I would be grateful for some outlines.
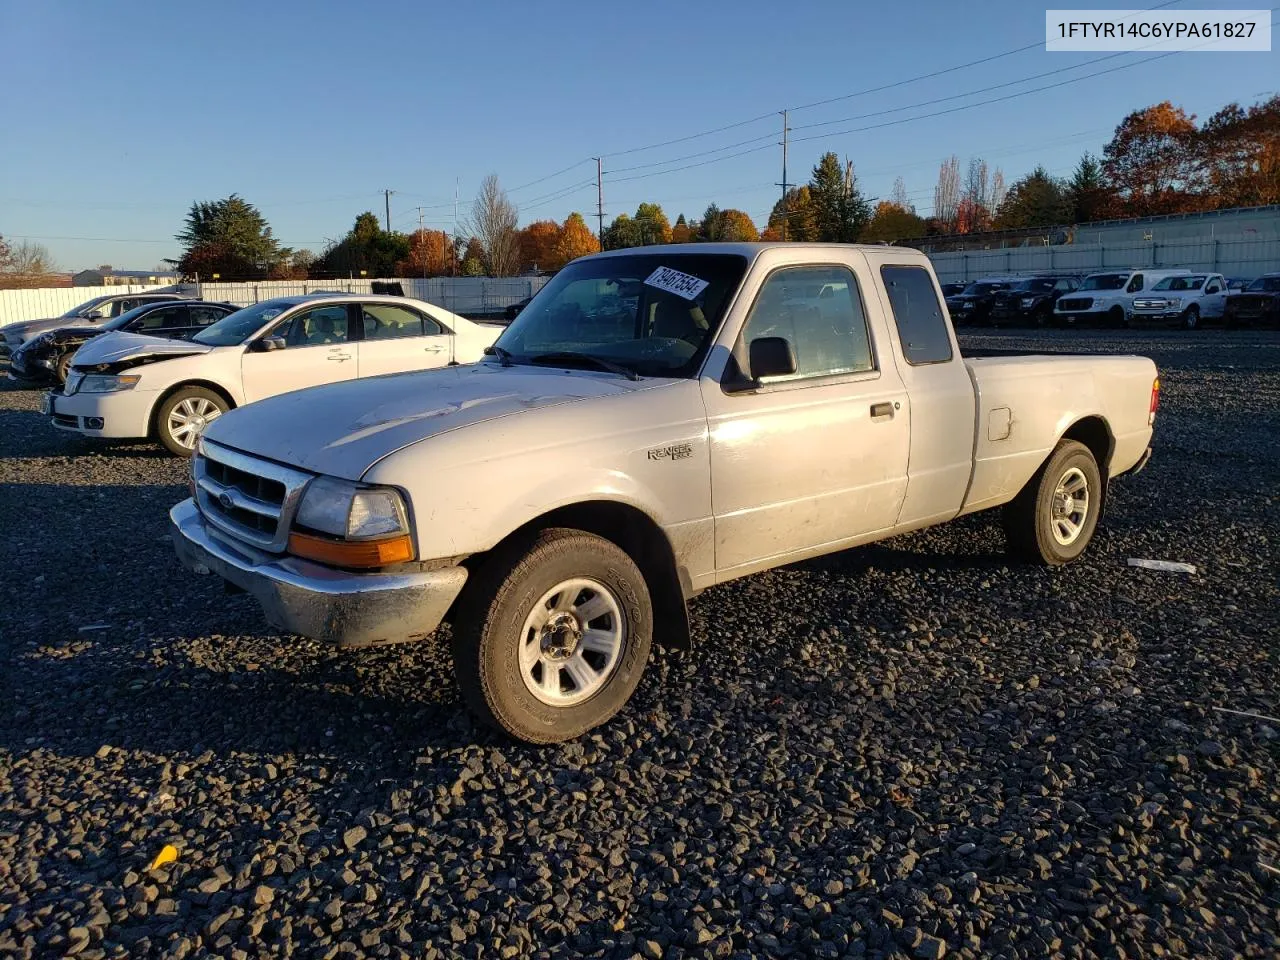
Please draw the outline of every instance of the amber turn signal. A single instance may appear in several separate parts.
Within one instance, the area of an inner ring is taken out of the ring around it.
[[[289,552],[300,557],[339,567],[354,568],[375,568],[413,560],[413,550],[410,536],[405,534],[374,541],[339,541],[295,532],[290,535],[288,545]]]

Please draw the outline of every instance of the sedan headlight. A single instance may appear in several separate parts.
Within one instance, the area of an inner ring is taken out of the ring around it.
[[[297,525],[324,536],[315,536],[305,532],[295,532],[290,536],[289,549],[293,554],[344,567],[376,567],[412,560],[413,552],[405,504],[400,492],[391,488],[360,485],[334,478],[321,476],[310,482],[305,491],[296,516]]]
[[[141,379],[141,375],[86,375],[78,388],[78,393],[108,393],[132,390]]]

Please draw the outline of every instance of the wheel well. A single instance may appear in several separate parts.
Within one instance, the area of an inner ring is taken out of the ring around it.
[[[686,603],[688,576],[678,565],[669,539],[654,520],[638,508],[614,501],[588,501],[556,509],[540,516],[520,527],[496,546],[495,550],[517,539],[526,539],[547,528],[572,528],[596,535],[613,542],[627,553],[638,566],[648,585],[653,603],[655,623],[654,641],[665,646],[686,649],[691,647],[690,627]],[[488,554],[478,554],[462,562],[470,569],[482,563]]]
[[[206,389],[220,396],[228,405],[228,409],[234,409],[236,405],[235,401],[223,387],[210,381],[198,380],[191,380],[178,383],[163,392],[153,405],[150,417],[152,434],[157,432],[157,419],[161,408],[168,398],[180,390],[190,387],[198,387]]]
[[[1109,474],[1108,467],[1114,443],[1108,426],[1103,418],[1096,416],[1089,416],[1073,423],[1063,435],[1062,439],[1077,441],[1086,446],[1094,456],[1102,479],[1104,508],[1107,493]]]

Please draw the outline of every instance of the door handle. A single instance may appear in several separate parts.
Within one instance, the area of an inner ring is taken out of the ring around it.
[[[327,359],[333,361],[343,362],[351,358],[351,356],[346,354],[335,354],[331,353]]]
[[[437,353],[443,352],[445,348],[437,345],[433,346],[424,347],[424,352]]]
[[[871,419],[892,418],[894,414],[894,405],[890,402],[883,402],[870,405]]]

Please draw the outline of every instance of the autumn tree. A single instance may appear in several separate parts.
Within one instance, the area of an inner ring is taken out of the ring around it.
[[[1197,153],[1216,207],[1263,205],[1280,203],[1280,94],[1245,109],[1234,103],[1227,105],[1207,120],[1197,135]]]
[[[997,166],[992,177],[988,207],[992,219],[1003,202],[1007,192],[1003,171]]]
[[[791,188],[787,191],[784,199],[780,199],[771,210],[767,223],[766,235],[790,241],[803,242],[816,240],[818,235],[816,220],[816,210],[809,185]],[[785,235],[782,229],[784,222],[786,226]]]
[[[672,243],[686,243],[692,241],[692,232],[683,213],[680,213],[672,230]]]
[[[994,226],[998,229],[1019,229],[1060,225],[1071,222],[1071,202],[1064,184],[1052,176],[1041,166],[1037,166],[1031,173],[1017,181],[1011,186],[996,216]]]
[[[495,173],[485,177],[472,207],[470,231],[483,245],[485,256],[484,264],[488,274],[495,277],[512,276],[519,272],[520,264],[520,247],[517,235],[518,211],[514,203],[510,202]]]
[[[57,267],[47,247],[27,238],[11,246],[0,237],[0,288],[14,288],[37,287],[44,285],[48,282],[49,275],[57,271]]]
[[[556,246],[560,237],[561,228],[554,220],[540,220],[532,223],[518,231],[520,254],[520,265],[522,270],[540,269],[545,270],[558,269]]]
[[[580,213],[574,211],[566,219],[560,229],[555,251],[555,261],[558,267],[578,258],[600,252],[600,245],[598,239],[588,226]]]
[[[873,216],[859,240],[869,243],[889,242],[925,236],[925,222],[913,210],[893,201],[881,201],[876,207]]]
[[[241,277],[246,278],[260,277],[271,272],[277,265],[288,260],[292,251],[282,248],[272,234],[272,230],[258,209],[237,195],[233,194],[226,198],[210,202],[194,202],[187,214],[185,226],[175,237],[185,248],[175,265],[187,275],[219,273],[225,278]]]
[[[461,271],[462,275],[474,277],[485,275],[485,264],[486,255],[482,242],[477,237],[471,236],[466,242],[462,258]]]
[[[957,207],[961,198],[959,167],[958,157],[953,155],[942,163],[934,193],[934,204],[933,217],[949,231],[954,229]]]
[[[450,275],[455,272],[456,264],[453,242],[446,232],[438,230],[418,230],[409,235],[409,255],[397,264],[397,275],[404,277],[429,277]]]
[[[892,188],[889,202],[894,206],[904,211],[915,212],[914,205],[910,202],[903,177],[899,176],[895,180]]]
[[[1114,136],[1104,149],[1103,169],[1107,182],[1115,190],[1128,216],[1144,216],[1195,211],[1203,207],[1203,180],[1197,160],[1198,132],[1193,118],[1167,101],[1130,113],[1116,129]]]
[[[730,208],[720,212],[719,219],[719,240],[723,242],[753,242],[759,240],[759,233],[754,223],[748,214],[739,209]]]

